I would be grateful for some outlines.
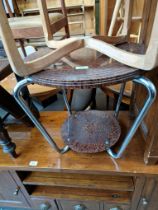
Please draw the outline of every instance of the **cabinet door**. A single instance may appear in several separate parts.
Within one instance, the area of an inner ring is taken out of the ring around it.
[[[61,200],[59,201],[58,202],[58,203],[62,210],[103,210],[102,208],[102,204],[100,202],[86,201],[77,201],[65,200]]]
[[[141,197],[140,202],[138,208],[138,210],[158,210],[158,180],[153,178],[148,178],[146,181]]]
[[[19,207],[28,207],[27,201],[26,201],[24,196],[20,188],[16,183],[8,171],[0,171],[0,206],[4,206]]]
[[[123,205],[119,204],[121,205],[115,204],[110,204],[112,205],[108,204],[107,206],[104,202],[104,210],[130,210],[130,206],[128,205]]]

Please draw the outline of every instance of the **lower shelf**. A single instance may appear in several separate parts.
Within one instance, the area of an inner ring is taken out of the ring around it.
[[[105,201],[111,203],[118,203],[125,204],[129,204],[131,200],[132,194],[131,192],[114,191],[91,189],[77,188],[63,187],[59,187],[41,186],[31,186],[31,197],[34,198],[41,197],[61,199],[73,199],[86,200]]]
[[[134,182],[133,177],[129,176],[122,177],[120,176],[100,175],[90,174],[80,174],[66,173],[52,172],[54,173],[48,172],[28,172],[24,171],[26,172],[20,172],[18,173],[22,180],[24,185],[52,186],[73,187],[79,188],[94,189],[111,190],[116,191],[121,189],[121,191],[134,191]]]

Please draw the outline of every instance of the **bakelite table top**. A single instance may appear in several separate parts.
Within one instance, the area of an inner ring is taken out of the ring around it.
[[[13,125],[8,127],[10,135],[17,146],[17,152],[20,156],[16,159],[12,159],[8,154],[4,154],[0,149],[0,169],[13,170],[47,171],[62,172],[89,173],[120,174],[135,174],[140,175],[144,174],[153,175],[158,175],[158,166],[146,166],[143,159],[144,153],[145,142],[138,131],[123,155],[122,158],[115,160],[110,157],[104,152],[99,153],[95,154],[82,154],[70,151],[65,154],[59,154],[55,151],[50,146],[41,135],[36,128],[30,128],[23,125]],[[58,145],[63,146],[63,141],[61,135],[61,126],[67,117],[67,112],[41,112],[41,120],[44,125],[56,141]],[[127,128],[130,124],[127,112],[120,112],[120,120],[122,127],[123,134],[125,133]],[[35,166],[30,166],[30,161],[36,161],[37,165]]]
[[[138,76],[144,72],[138,69],[127,66],[110,59],[104,55],[94,50],[86,48],[81,48],[69,54],[58,62],[48,67],[44,70],[29,76],[33,83],[42,85],[47,86],[53,86],[65,88],[92,88],[97,87],[103,84],[108,85],[115,84],[130,80]],[[136,52],[138,53],[142,52],[143,45],[130,44],[127,43],[117,46],[128,51]],[[52,51],[51,49],[45,48],[29,56],[24,60],[30,61],[36,58],[39,58],[47,52]]]

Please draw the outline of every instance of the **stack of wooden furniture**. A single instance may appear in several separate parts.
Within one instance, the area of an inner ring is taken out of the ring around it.
[[[66,7],[68,12],[68,19],[70,31],[71,36],[72,35],[88,35],[95,34],[95,0],[77,0],[79,1],[73,0],[65,0]],[[32,0],[26,1],[22,0],[17,0],[21,13],[25,16],[27,15],[36,14],[39,12],[36,0]],[[58,0],[49,0],[48,2],[47,0],[49,12],[51,13],[59,10],[60,6]],[[56,36],[60,36],[63,32],[61,32],[56,34]]]
[[[17,14],[11,10],[11,6],[8,1],[9,0],[4,0],[4,3],[6,3],[6,10],[9,11],[9,23],[12,30],[13,35],[15,39],[18,39],[21,44],[23,40],[34,38],[40,38],[44,36],[43,29],[41,19],[39,15],[38,14],[30,16],[25,16],[21,17],[19,13]],[[65,6],[65,2],[66,1],[62,0],[59,3],[59,12],[57,12],[49,14],[48,20],[51,26],[50,28],[51,34],[51,38],[57,32],[63,28],[65,29],[65,33],[63,36],[63,38],[68,38],[69,36],[69,31],[67,15],[67,11]],[[24,46],[22,46],[23,51],[25,56],[27,55],[25,51]],[[16,4],[17,5],[19,6],[20,5]]]
[[[144,163],[144,151],[145,153],[145,162],[148,163],[149,154],[153,154],[154,163],[157,162],[157,152],[155,148],[157,134],[156,129],[157,106],[157,100],[155,104],[154,103],[156,114],[151,110],[145,122],[149,127],[146,134],[147,144],[145,142],[139,129],[133,139],[120,159],[114,159],[105,153],[91,154],[81,154],[70,151],[65,154],[60,154],[50,147],[40,134],[36,128],[31,129],[24,126],[9,126],[8,129],[10,135],[17,144],[17,153],[21,155],[16,159],[12,159],[0,151],[0,205],[3,206],[21,207],[46,210],[48,209],[63,210],[152,210],[157,210],[158,203],[157,199],[158,187],[158,170],[157,166],[146,166]],[[68,114],[64,112],[45,112],[41,114],[41,121],[49,132],[50,136],[54,136],[56,140],[57,145],[63,146],[63,140],[61,136],[61,127]],[[121,64],[121,69],[126,70],[126,74],[122,74],[127,78],[122,78],[119,72],[113,67],[112,71],[118,74],[114,76],[121,82],[124,79],[131,79],[133,75],[141,75],[139,69],[126,67]],[[127,129],[131,126],[132,120],[128,118],[129,112],[120,112],[119,119],[122,129],[122,136],[126,133]],[[84,83],[86,79],[83,72],[78,82],[74,84],[82,87],[82,85],[92,86],[97,84],[98,80],[93,78],[93,74],[90,75],[94,82],[90,84]],[[153,0],[151,1],[146,0],[147,5],[144,9],[149,9],[149,14],[157,7],[158,1]],[[143,88],[137,87],[138,89],[134,110],[137,111],[142,102],[140,102],[140,92]],[[153,24],[153,16],[148,16],[147,20],[142,21],[144,25],[143,29]],[[71,49],[79,47],[81,40],[70,40]],[[72,85],[77,78],[73,77],[73,81],[69,79],[67,84],[62,77],[61,85]],[[35,74],[32,78],[36,82],[40,80],[40,74],[43,76],[43,71]],[[111,76],[111,69],[108,77],[110,81],[103,81],[107,84],[114,81],[114,77]],[[30,63],[26,60],[26,64],[22,62],[16,53],[15,54],[24,68]],[[150,74],[155,75],[155,81],[157,78],[157,66]],[[112,49],[116,47],[101,42],[103,46]],[[56,51],[61,53],[58,58],[62,57],[63,49],[59,47]],[[55,78],[56,72],[52,70],[50,79]],[[43,67],[35,68],[32,66],[31,70],[40,71]],[[87,42],[90,46],[91,40],[97,43],[101,43],[90,38]],[[54,52],[52,53],[47,61],[51,62]],[[16,70],[20,70],[19,63],[16,63]],[[144,40],[145,44],[149,41],[148,35]],[[57,42],[52,41],[47,43],[53,45]],[[133,60],[130,60],[130,64],[136,65]],[[44,84],[47,78],[41,77]],[[140,59],[147,55],[138,55]],[[13,48],[8,48],[13,55]],[[125,51],[117,49],[120,54]],[[95,70],[98,71],[102,70],[102,67]],[[141,63],[141,68],[146,67]],[[29,75],[30,72],[23,72]],[[6,34],[8,38],[11,34]],[[60,81],[60,76],[56,82]],[[70,68],[70,72],[74,73]],[[152,140],[148,138],[152,136]]]
[[[44,36],[43,32],[42,23],[39,15],[37,14],[33,16],[27,16],[21,17],[19,7],[16,0],[12,1],[5,0],[2,2],[5,3],[6,7],[6,11],[8,11],[9,20],[10,26],[11,26],[14,38],[19,42],[23,53],[25,58],[27,55],[27,51],[25,50],[25,46],[26,44],[24,40],[27,40],[33,38],[34,38],[38,39]],[[63,38],[65,37],[69,37],[69,31],[67,19],[67,14],[65,6],[65,2],[62,0],[59,2],[59,11],[55,13],[49,15],[51,27],[51,36],[62,28],[66,29],[65,30],[65,33]],[[35,86],[31,86],[29,89],[32,96],[34,96],[42,106],[47,106],[49,103],[57,98],[56,95],[57,94],[59,90],[55,88],[43,87]],[[12,90],[17,82],[14,74],[13,74],[1,81],[1,85],[6,89],[7,89],[9,93],[12,93]],[[14,5],[12,7],[11,5],[11,1]],[[12,11],[11,7],[15,10]]]
[[[109,36],[113,35],[118,34],[118,30],[124,18],[124,14],[125,2],[124,0],[116,0],[112,1],[106,0],[100,0],[99,19],[99,31],[100,35],[106,35],[108,34]],[[140,0],[134,0],[134,5],[132,17],[132,23],[131,34],[133,34],[136,38],[139,34],[140,36],[139,32],[141,28],[142,16],[144,1],[144,0],[138,1]],[[136,39],[139,40],[139,37]]]

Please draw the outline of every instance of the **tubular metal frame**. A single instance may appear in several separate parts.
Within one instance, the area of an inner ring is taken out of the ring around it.
[[[156,97],[156,89],[154,85],[150,80],[145,77],[141,76],[143,77],[135,78],[133,81],[133,82],[144,86],[146,89],[148,93],[148,96],[144,104],[144,105],[140,111],[134,122],[132,126],[128,132],[124,140],[117,153],[114,153],[111,148],[109,148],[106,150],[108,154],[112,157],[116,159],[120,158],[130,142],[131,142],[132,138],[136,132],[139,126],[147,113],[147,112],[151,106],[154,101]]]
[[[151,81],[145,77],[141,76],[142,77],[136,78],[132,81],[134,82],[141,85],[142,85],[147,89],[148,93],[148,97],[143,107],[136,118],[132,126],[128,132],[124,140],[117,153],[114,153],[111,148],[107,148],[105,149],[110,156],[114,158],[120,158],[130,142],[131,142],[132,138],[137,130],[139,126],[144,118],[147,112],[151,106],[156,96],[156,91],[155,87]],[[70,149],[68,145],[60,149],[52,138],[37,118],[34,116],[22,97],[21,92],[22,88],[30,84],[34,84],[31,78],[28,77],[22,80],[23,81],[18,82],[14,89],[14,96],[16,100],[21,107],[28,116],[30,119],[38,129],[43,136],[47,141],[57,152],[62,154],[66,152]],[[119,113],[119,109],[121,102],[125,86],[125,83],[122,85],[117,105],[115,112],[115,115],[116,119]],[[71,109],[67,100],[65,91],[63,88],[63,97],[69,113],[70,116],[71,114]]]
[[[121,84],[120,92],[116,107],[114,115],[116,118],[117,120],[118,118],[120,107],[122,100],[123,94],[125,89],[126,83],[122,83],[124,84]]]
[[[57,152],[62,154],[66,152],[70,149],[68,145],[60,149],[57,145],[53,139],[46,130],[40,122],[33,114],[22,97],[21,94],[21,89],[30,84],[34,84],[31,79],[32,78],[28,78],[30,77],[23,79],[22,81],[18,82],[14,89],[14,96],[17,102],[28,116],[30,119],[38,129],[43,136],[47,141]]]

